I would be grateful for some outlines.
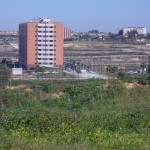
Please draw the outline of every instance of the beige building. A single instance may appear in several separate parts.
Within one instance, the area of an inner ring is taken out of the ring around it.
[[[61,23],[55,22],[51,22],[50,19],[32,19],[30,22],[24,23],[19,24],[19,63],[23,66],[29,69],[38,66],[36,65],[47,67],[62,66],[63,64],[63,49],[64,29],[64,25]]]
[[[64,28],[64,39],[70,39],[72,35],[72,33],[71,29],[67,28]]]
[[[18,35],[18,31],[0,31],[0,35]]]
[[[125,35],[132,31],[137,31],[137,33],[142,35],[143,33],[143,35],[146,34],[147,34],[147,30],[146,27],[125,27],[123,28],[122,28],[124,36]]]

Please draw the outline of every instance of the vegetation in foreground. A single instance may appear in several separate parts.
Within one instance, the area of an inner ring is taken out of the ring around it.
[[[80,149],[84,150],[97,149],[132,149],[145,150],[150,149],[150,85],[140,85],[136,83],[124,83],[124,81],[114,80],[103,81],[105,80],[91,79],[93,80],[81,81],[34,81],[31,83],[23,81],[12,83],[17,85],[12,88],[0,88],[0,149],[5,150],[14,149],[25,149],[29,150],[36,149],[72,149]]]

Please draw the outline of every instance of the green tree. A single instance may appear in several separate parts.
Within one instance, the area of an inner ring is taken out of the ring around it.
[[[139,34],[138,33],[136,30],[132,30],[134,31],[128,32],[128,37],[132,37],[130,38],[135,37]]]
[[[36,66],[36,72],[40,72],[44,73],[46,70],[46,68],[42,66]]]
[[[83,95],[81,87],[80,87],[76,85],[77,86],[69,86],[69,87],[65,89],[65,91],[68,96],[68,109],[72,112],[74,113],[74,125],[78,124],[77,123],[78,117],[78,115],[77,115],[79,111],[84,103],[85,99],[85,96]]]
[[[126,76],[125,75],[125,73],[124,69],[120,68],[119,70],[118,68],[118,73],[117,74],[119,78],[122,77]]]
[[[118,70],[119,69],[115,66],[108,66],[106,69],[107,72],[112,73],[116,73]]]
[[[148,44],[150,41],[150,33],[148,33],[146,37],[147,39]]]
[[[5,87],[7,84],[8,86],[8,84],[10,80],[11,71],[10,70],[7,66],[1,65],[0,66],[0,85],[1,87]]]
[[[79,75],[81,72],[80,66],[77,66],[76,68],[76,72],[78,73],[78,77],[79,79]]]
[[[76,68],[76,62],[74,60],[70,63],[70,67],[73,71],[73,77],[74,79],[74,75]]]
[[[142,62],[144,63],[141,63],[140,67],[141,67],[143,73],[144,71],[144,70],[146,67],[146,63]]]
[[[149,60],[148,69],[147,67],[147,72],[150,73],[150,62]]]
[[[88,33],[90,33],[99,34],[99,30],[92,30],[88,31]]]
[[[121,29],[118,34],[120,36],[124,35],[123,34],[123,30]]]

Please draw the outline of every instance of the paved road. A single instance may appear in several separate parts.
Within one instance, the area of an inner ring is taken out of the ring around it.
[[[13,76],[12,79],[15,80],[84,80],[92,78],[109,79],[107,78],[111,79],[109,77],[105,75],[99,74],[95,72],[89,71],[91,72],[83,72],[79,74],[74,71],[65,71],[67,70],[63,71],[68,74],[72,75],[72,78],[52,78],[38,77],[40,78],[36,77],[31,76],[33,75],[27,76],[22,75],[18,76]]]
[[[11,43],[9,44],[15,48],[15,49],[19,49],[19,47],[18,43]]]
[[[72,75],[76,78],[83,79],[97,78],[104,79],[108,79],[109,77],[105,75],[100,74],[95,72],[89,71],[91,72],[85,72],[79,73],[79,74],[74,71],[66,71],[65,69],[64,73],[65,72]]]

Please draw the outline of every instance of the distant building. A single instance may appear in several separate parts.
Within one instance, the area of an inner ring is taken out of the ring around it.
[[[138,34],[143,35],[147,34],[147,31],[146,27],[124,27],[123,29],[122,27],[123,33],[123,35],[125,35],[132,31],[137,31]]]
[[[0,31],[0,35],[18,35],[18,31]]]
[[[30,22],[24,23],[19,24],[19,63],[23,65],[22,66],[27,68],[30,69],[36,67],[37,65],[40,66],[48,67],[61,66],[63,65],[63,49],[64,29],[64,25],[61,23],[55,22],[51,22],[50,19],[32,19]]]
[[[15,75],[21,75],[23,72],[22,68],[12,68],[12,74]]]
[[[139,35],[140,34],[143,35],[141,34],[146,35],[147,34],[147,30],[146,27],[138,27],[136,31],[137,31]]]
[[[72,33],[71,29],[67,28],[64,28],[64,39],[70,39],[72,35]]]

